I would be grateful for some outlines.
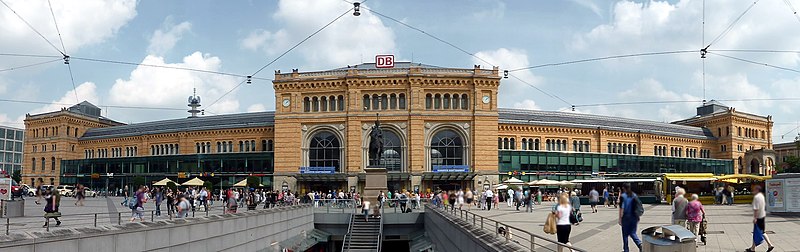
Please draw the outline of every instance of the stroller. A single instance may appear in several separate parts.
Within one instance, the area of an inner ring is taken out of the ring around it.
[[[706,237],[707,231],[707,225],[708,223],[706,218],[705,215],[704,215],[700,224],[698,235],[700,235],[700,239],[704,246],[707,245],[707,241]]]

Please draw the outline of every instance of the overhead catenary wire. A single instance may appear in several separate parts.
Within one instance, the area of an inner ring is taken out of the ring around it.
[[[791,72],[796,73],[800,73],[800,70],[784,67],[779,66],[767,63],[750,60],[732,56],[713,52],[708,52],[711,54],[717,55],[726,58],[735,60],[752,64],[764,66],[782,70]]]
[[[57,58],[61,59],[63,56],[48,55],[32,54],[12,53],[0,53],[0,56],[19,57],[23,57],[42,58]]]
[[[159,68],[171,69],[180,70],[221,75],[245,78],[247,77],[246,75],[217,71],[206,70],[193,68],[181,67],[165,65],[160,65],[141,63],[128,62],[124,61],[117,60],[101,59],[81,57],[71,57],[71,59],[76,60],[90,61],[92,62],[105,63],[136,66],[141,66]],[[269,81],[273,79],[266,78],[252,77],[252,79],[266,80]]]
[[[182,108],[160,107],[133,106],[117,105],[96,105],[99,107],[103,107],[123,109],[129,109],[152,110],[163,110],[178,111],[182,111],[187,110]],[[63,103],[42,101],[25,100],[9,99],[0,99],[0,102],[20,103],[25,104],[31,104],[50,105],[69,106],[73,106],[74,104]]]
[[[797,19],[800,23],[800,14],[799,16],[796,10],[789,0],[783,0],[783,1],[790,9],[792,13]]]
[[[578,104],[573,106],[578,107],[588,107],[611,106],[634,105],[662,104],[668,104],[691,103],[701,103],[705,101],[701,100],[663,100],[661,101],[641,101],[619,102],[600,103],[586,104]],[[766,101],[800,101],[800,97],[786,97],[782,98],[753,98],[731,99],[715,99],[716,101],[725,102],[743,102]]]
[[[352,7],[326,24],[300,41],[269,62],[260,68],[251,75],[247,77],[231,89],[226,92],[205,108],[209,108],[214,105],[221,100],[226,96],[231,93],[238,88],[247,81],[247,78],[251,78],[265,69],[302,44],[331,25],[349,13],[355,8]]]
[[[61,61],[61,59],[52,59],[54,60],[49,60],[47,61],[30,64],[20,66],[12,67],[4,69],[0,69],[0,72],[4,72],[9,71],[21,69],[36,66],[46,64],[54,62]]]
[[[62,53],[64,62],[67,66],[73,90],[73,93],[75,97],[76,103],[79,103],[80,101],[75,83],[74,76],[73,72],[69,63],[69,57],[65,48],[64,42],[59,28],[57,22],[50,0],[48,0],[48,4],[54,24],[56,30],[61,44],[62,49]]]
[[[718,42],[728,34],[733,28],[741,19],[744,15],[748,13],[760,0],[756,0],[735,19],[718,35],[707,45],[705,47],[706,50],[714,44]]]
[[[647,56],[664,55],[676,54],[693,53],[697,53],[697,50],[676,50],[672,51],[650,52],[616,55],[575,60],[536,65],[508,70],[509,72],[513,72],[533,69],[547,67],[566,65],[572,64],[615,59],[627,58]]]
[[[64,55],[66,54],[62,51],[45,37],[45,36],[36,29],[27,21],[19,14],[4,1],[0,0],[0,2],[14,14],[32,30],[44,40],[52,47],[61,54]]]

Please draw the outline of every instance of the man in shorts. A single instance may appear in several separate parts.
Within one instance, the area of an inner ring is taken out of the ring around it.
[[[771,252],[774,248],[774,247],[765,231],[765,222],[766,212],[765,208],[766,204],[765,198],[761,191],[762,188],[759,186],[754,186],[752,193],[754,195],[752,204],[754,213],[753,216],[753,223],[761,230],[759,230],[763,235],[764,240],[768,246],[768,252]],[[746,249],[746,252],[753,252],[759,244],[752,243],[754,244],[751,247]]]
[[[597,213],[597,205],[599,201],[599,195],[598,191],[594,188],[593,187],[589,194],[589,199],[592,211],[592,213]]]

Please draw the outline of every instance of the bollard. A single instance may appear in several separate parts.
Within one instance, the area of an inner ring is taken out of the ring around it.
[[[151,222],[154,222],[154,211],[151,211]]]
[[[494,232],[496,237],[499,236],[498,232],[497,232],[499,229],[499,222],[495,222],[495,228],[493,232],[493,234]]]
[[[97,218],[98,214],[96,212],[94,215],[94,227],[97,227]]]
[[[118,212],[118,225],[121,225],[121,212]]]
[[[46,218],[46,231],[48,232],[50,231],[49,226],[49,218]]]
[[[484,223],[484,220],[482,219],[484,219],[482,215],[480,218],[481,221],[480,224],[482,230],[484,228],[484,224],[483,226]]]
[[[530,234],[530,247],[531,251],[535,251],[534,235],[532,234]]]
[[[195,216],[195,212],[193,209],[192,214],[193,219]]]
[[[6,235],[9,235],[10,229],[9,230],[10,223],[10,219],[8,218],[6,218]]]

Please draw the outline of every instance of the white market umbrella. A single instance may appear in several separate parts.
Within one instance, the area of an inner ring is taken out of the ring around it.
[[[516,178],[512,178],[514,177],[511,178],[504,181],[503,182],[504,184],[513,185],[523,185],[525,182]]]
[[[204,181],[196,177],[192,179],[181,184],[181,185],[186,186],[202,186],[204,185]]]
[[[176,183],[168,178],[166,178],[164,179],[159,181],[153,184],[155,186],[165,186],[170,182]]]
[[[508,188],[508,186],[506,185],[500,184],[502,185],[499,185],[495,186],[495,189],[500,190],[504,190]]]
[[[546,186],[561,185],[561,182],[547,179],[541,179],[543,180],[534,181],[528,184],[531,185]]]
[[[245,179],[233,185],[233,187],[246,187],[247,185],[247,179]],[[263,187],[262,183],[261,185],[260,183],[259,186]]]

